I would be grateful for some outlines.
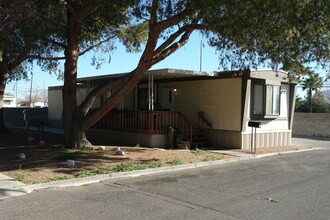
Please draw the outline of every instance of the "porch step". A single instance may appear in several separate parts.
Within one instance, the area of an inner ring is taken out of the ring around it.
[[[192,140],[190,144],[191,148],[194,149],[199,148],[203,148],[209,146],[209,142],[207,140],[204,136],[201,130],[202,129],[193,129],[192,132]],[[189,139],[187,135],[186,136],[185,134],[184,139],[188,140]]]

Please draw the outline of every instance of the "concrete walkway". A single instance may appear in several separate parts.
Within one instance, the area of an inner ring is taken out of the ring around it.
[[[23,188],[22,187],[26,185],[22,183],[14,180],[14,179],[0,173],[0,200],[3,199],[9,198],[15,196],[20,196],[25,194],[28,192]]]

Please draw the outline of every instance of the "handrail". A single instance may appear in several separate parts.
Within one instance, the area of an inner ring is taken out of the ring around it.
[[[158,111],[139,111],[117,110],[112,110],[93,126],[93,128],[113,130],[132,132],[150,134],[167,134],[169,131],[169,127],[172,126],[176,127],[181,132],[188,137],[190,142],[192,141],[192,130],[193,126],[185,116],[180,112]]]
[[[184,122],[187,127],[185,131],[183,131],[186,136],[187,136],[190,142],[191,145],[192,141],[192,134],[193,126],[185,116],[180,112],[176,112],[178,115]]]
[[[203,111],[199,111],[197,112],[199,124],[201,125],[201,128],[205,128],[206,128],[206,127],[204,127],[204,124],[208,126],[207,127],[208,128],[212,128],[212,124],[205,118],[204,113]],[[201,124],[200,122],[201,120]]]

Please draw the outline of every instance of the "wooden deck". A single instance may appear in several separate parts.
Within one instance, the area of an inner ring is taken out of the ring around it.
[[[160,111],[139,111],[117,110],[112,110],[97,123],[93,128],[111,130],[132,132],[146,134],[166,134],[170,132],[170,126],[175,127],[181,133],[185,135],[187,139],[191,141],[192,135],[192,130],[193,126],[180,112]]]

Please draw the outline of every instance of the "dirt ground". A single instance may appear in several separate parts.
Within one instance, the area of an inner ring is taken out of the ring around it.
[[[140,164],[144,165],[153,164],[157,164],[161,166],[171,165],[223,159],[232,157],[228,155],[203,151],[171,150],[121,146],[120,148],[125,152],[125,156],[115,155],[115,152],[118,146],[97,146],[93,149],[76,149],[64,150],[63,145],[63,135],[44,132],[28,132],[24,130],[15,130],[5,134],[0,134],[0,172],[16,179],[22,182],[30,184],[62,179],[67,179],[102,170],[108,170],[120,165]],[[276,151],[295,150],[300,148],[294,147],[287,147],[285,148],[277,148],[258,150],[259,153],[266,153]],[[73,159],[75,162],[75,166],[67,166],[67,159]],[[19,159],[19,153],[25,153],[26,159]],[[32,137],[35,140],[27,140]],[[39,141],[45,141],[44,145]]]

